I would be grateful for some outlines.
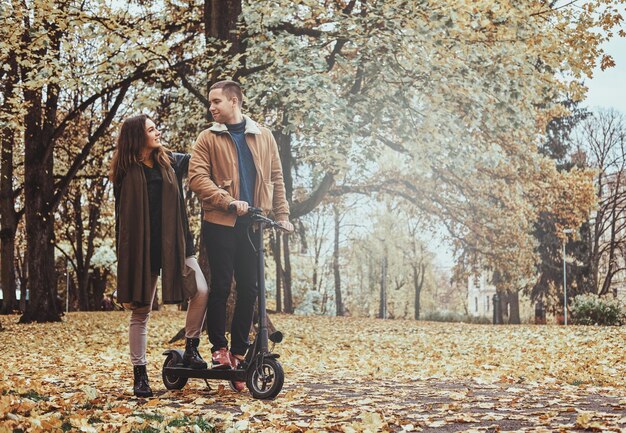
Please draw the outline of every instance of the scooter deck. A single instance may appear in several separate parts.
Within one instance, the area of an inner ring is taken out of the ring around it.
[[[194,369],[182,366],[181,364],[164,368],[164,373],[170,376],[189,378],[216,379],[214,380],[246,381],[247,374],[246,370],[240,369],[235,370],[229,369],[214,369],[210,368],[204,369]]]

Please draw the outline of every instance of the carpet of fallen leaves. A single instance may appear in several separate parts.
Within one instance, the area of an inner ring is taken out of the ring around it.
[[[166,391],[161,380],[162,353],[171,338],[184,324],[184,313],[169,308],[152,314],[149,325],[148,368],[155,397],[141,400],[132,395],[132,375],[127,346],[128,312],[69,313],[61,323],[17,325],[17,316],[0,316],[2,359],[0,374],[0,433],[26,431],[198,432],[207,431],[235,433],[243,431],[286,432],[407,432],[602,431],[626,432],[626,327],[499,326],[364,319],[271,315],[273,323],[285,333],[285,341],[276,347],[287,376],[282,393],[273,401],[254,400],[248,393],[236,394],[223,382],[210,382],[210,389],[202,380],[192,379],[182,391]],[[207,357],[209,346],[204,336],[199,350]],[[183,348],[182,341],[172,347]]]

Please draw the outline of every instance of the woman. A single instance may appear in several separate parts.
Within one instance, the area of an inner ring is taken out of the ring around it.
[[[152,397],[146,370],[147,323],[156,291],[157,277],[161,275],[163,303],[181,303],[185,297],[189,299],[186,321],[186,346],[184,356],[185,365],[192,368],[208,368],[197,349],[205,315],[208,295],[208,287],[194,254],[193,238],[190,233],[182,192],[182,177],[186,174],[190,155],[169,152],[160,143],[160,133],[152,120],[145,115],[138,115],[125,120],[122,125],[111,165],[110,177],[114,186],[116,217],[116,232],[118,263],[117,282],[118,301],[131,310],[129,333],[130,352],[134,375],[134,394],[139,397]]]

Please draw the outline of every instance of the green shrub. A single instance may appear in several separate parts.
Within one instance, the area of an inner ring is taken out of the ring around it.
[[[449,322],[458,322],[480,324],[491,324],[492,322],[491,318],[487,317],[477,316],[473,316],[445,310],[443,311],[434,311],[426,312],[421,315],[420,319],[426,321]]]
[[[591,325],[616,326],[623,325],[626,321],[625,313],[619,303],[615,299],[602,298],[596,295],[591,294],[577,295],[571,304],[572,320],[574,324],[583,325]]]

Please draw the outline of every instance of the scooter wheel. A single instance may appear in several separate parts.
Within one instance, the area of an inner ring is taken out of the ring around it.
[[[280,363],[275,358],[265,358],[262,364],[255,365],[257,367],[252,366],[248,373],[247,382],[247,386],[254,398],[259,399],[274,399],[280,392],[284,382],[284,372]]]
[[[187,378],[170,375],[166,374],[165,367],[172,367],[176,365],[176,358],[171,354],[166,357],[163,365],[162,376],[163,382],[165,386],[168,390],[181,389],[185,386],[188,380]]]

